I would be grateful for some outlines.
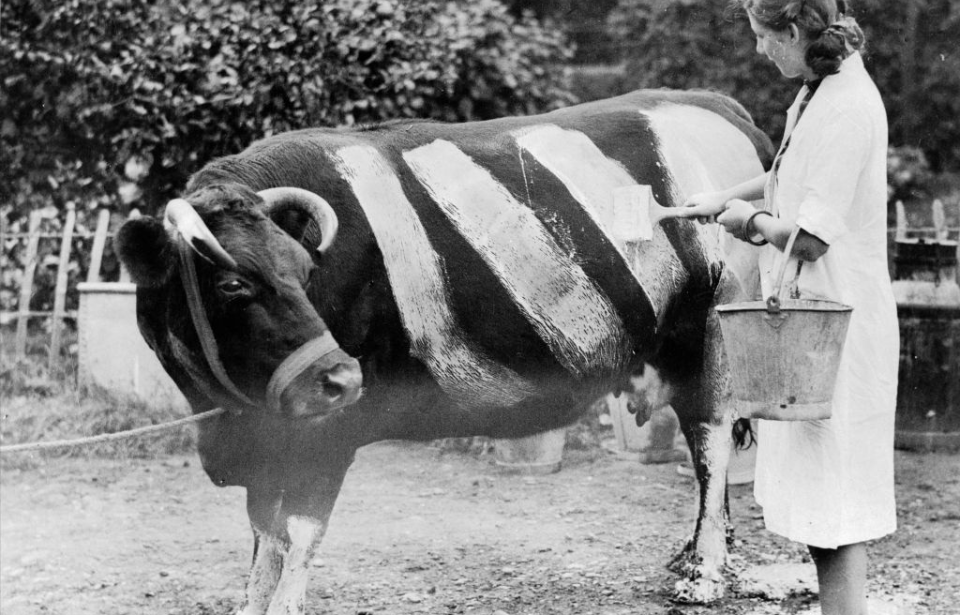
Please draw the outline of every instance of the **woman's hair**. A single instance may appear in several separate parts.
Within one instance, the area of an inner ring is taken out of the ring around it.
[[[775,31],[783,31],[793,23],[810,42],[805,55],[805,62],[817,76],[821,77],[838,72],[840,64],[848,54],[848,48],[858,51],[863,49],[865,41],[864,34],[854,18],[846,14],[848,10],[848,3],[844,0],[736,0],[757,22]]]

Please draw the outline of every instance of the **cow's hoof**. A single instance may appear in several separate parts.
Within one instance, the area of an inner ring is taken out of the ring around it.
[[[693,540],[691,539],[686,541],[682,549],[676,553],[667,565],[669,570],[679,575],[692,578],[699,563],[695,557],[695,550]]]
[[[675,602],[687,604],[708,604],[723,598],[725,589],[723,580],[703,578],[696,579],[682,579],[675,584],[675,589],[673,599]]]

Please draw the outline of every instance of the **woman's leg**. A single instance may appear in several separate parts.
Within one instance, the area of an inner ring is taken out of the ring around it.
[[[839,547],[835,549],[825,549],[808,546],[817,570],[821,611],[822,615],[867,615],[865,590],[867,561],[866,543],[856,543]]]

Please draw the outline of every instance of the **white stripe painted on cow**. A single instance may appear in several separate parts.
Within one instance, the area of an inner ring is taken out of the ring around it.
[[[562,250],[541,223],[532,210],[519,201],[488,171],[449,141],[438,140],[404,153],[404,159],[440,208],[493,271],[518,307],[564,367],[576,375],[595,374],[625,368],[630,358],[629,339],[620,319],[610,302],[569,255]]]
[[[677,203],[697,192],[721,189],[738,184],[758,176],[764,172],[753,143],[742,131],[718,114],[700,107],[665,103],[653,108],[639,109],[640,113],[648,118],[650,126],[658,137],[661,152],[671,177],[674,190],[673,197]],[[757,251],[723,232],[719,225],[697,225],[700,236],[711,251],[709,260],[713,262],[723,260],[740,281],[748,296],[759,274],[756,268]]]
[[[763,169],[756,155],[755,148],[745,133],[716,113],[700,107],[665,103],[656,107],[639,110],[649,119],[651,127],[659,137],[660,150],[674,179],[678,193],[674,196],[679,203],[693,193],[708,190],[722,189],[753,178],[763,173]]]
[[[614,189],[638,183],[620,162],[607,156],[582,132],[564,129],[552,124],[544,124],[514,132],[518,146],[529,153],[562,182],[572,196],[598,225],[614,246],[650,299],[653,310],[659,320],[664,315],[669,300],[686,278],[685,270],[660,225],[653,229],[653,241],[624,241],[615,227]],[[636,143],[638,148],[655,146],[648,143]]]
[[[532,393],[534,387],[511,370],[495,362],[466,340],[449,306],[449,295],[439,260],[390,163],[374,147],[357,145],[340,148],[332,158],[339,171],[350,185],[370,224],[384,258],[388,275],[404,326],[410,336],[413,355],[425,363],[443,390],[457,402],[467,407],[482,405],[512,406]]]

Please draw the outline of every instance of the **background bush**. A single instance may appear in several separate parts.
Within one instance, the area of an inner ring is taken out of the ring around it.
[[[122,215],[133,205],[151,214],[182,189],[189,175],[212,158],[239,151],[254,140],[283,131],[313,126],[351,125],[405,117],[466,120],[540,112],[570,103],[570,47],[560,32],[527,16],[514,17],[498,0],[474,0],[465,3],[386,0],[263,1],[193,0],[183,3],[148,0],[15,0],[4,4],[0,56],[0,210],[12,231],[27,231],[27,212],[43,210],[45,232],[57,232],[66,203],[76,204],[78,232],[91,231],[94,210],[106,206]],[[17,309],[24,243],[11,240],[1,248],[7,261],[0,284],[0,312]],[[31,310],[50,310],[52,305],[58,241],[43,240]],[[71,279],[85,279],[90,241],[77,240]],[[105,279],[116,280],[119,268],[109,245],[104,260]],[[78,307],[74,283],[67,296],[67,310]]]
[[[722,91],[735,97],[749,110],[755,121],[777,143],[783,128],[785,111],[796,94],[797,86],[781,77],[777,68],[767,59],[755,53],[755,39],[745,17],[739,20],[727,2],[688,0],[682,1],[660,0],[621,0],[609,16],[609,25],[621,41],[625,66],[624,84],[627,89],[642,87],[701,88]]]
[[[514,18],[497,0],[479,0],[461,4],[430,1],[356,0],[238,2],[210,0],[181,3],[132,0],[15,0],[5,4],[0,59],[2,119],[0,123],[0,202],[20,213],[52,202],[58,208],[70,200],[88,208],[136,203],[151,212],[182,188],[188,175],[213,157],[236,152],[254,140],[280,131],[311,126],[351,124],[403,117],[463,120],[543,111],[569,102],[569,74],[563,66],[572,53],[561,35],[528,17]]]
[[[785,112],[798,90],[798,84],[784,79],[771,62],[755,52],[755,40],[745,15],[725,0],[620,0],[607,16],[609,26],[620,44],[625,70],[623,85],[627,89],[644,87],[708,88],[731,94],[747,107],[760,127],[777,143],[782,135]],[[913,146],[923,151],[933,171],[960,170],[960,2],[956,0],[912,0],[908,2],[890,2],[879,0],[854,0],[851,4],[868,40],[865,62],[884,99],[890,122],[890,142],[897,146]]]

